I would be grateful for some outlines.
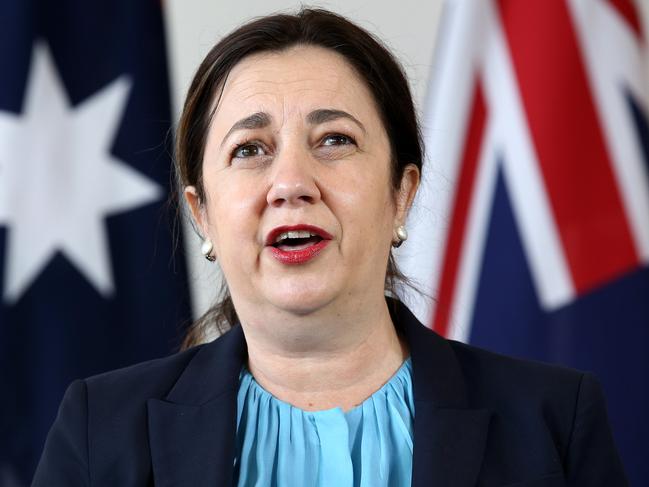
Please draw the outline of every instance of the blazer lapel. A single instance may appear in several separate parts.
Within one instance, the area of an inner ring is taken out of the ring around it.
[[[420,487],[432,485],[443,486],[466,487],[475,486],[482,464],[491,412],[483,409],[473,409],[469,407],[465,383],[460,366],[453,350],[447,341],[421,325],[405,306],[390,299],[388,303],[395,324],[405,336],[410,348],[413,367],[413,390],[415,405],[412,487]]]
[[[212,487],[232,485],[236,426],[238,378],[246,352],[245,341],[240,327],[235,327],[220,339],[204,346],[198,351],[165,399],[149,399],[147,403],[149,433],[154,483],[156,487]]]

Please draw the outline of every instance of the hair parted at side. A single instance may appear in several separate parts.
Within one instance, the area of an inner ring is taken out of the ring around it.
[[[398,61],[373,35],[340,15],[321,9],[304,8],[295,14],[277,14],[259,18],[242,25],[218,42],[209,52],[199,67],[189,88],[176,134],[176,150],[175,159],[176,175],[180,189],[190,185],[195,187],[200,201],[206,201],[202,178],[202,165],[207,136],[218,98],[231,69],[246,57],[263,52],[279,52],[298,45],[307,45],[325,48],[342,55],[366,84],[372,95],[389,139],[391,151],[391,180],[393,188],[397,191],[406,165],[413,164],[421,170],[423,157],[423,147],[415,110],[407,79]],[[208,336],[224,331],[237,324],[238,320],[226,283],[224,284],[218,302],[189,328],[181,348],[187,348],[202,342]],[[394,294],[396,283],[406,280],[397,268],[391,253],[386,270],[385,290]]]

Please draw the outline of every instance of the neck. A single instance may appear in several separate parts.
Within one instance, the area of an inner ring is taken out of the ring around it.
[[[399,368],[408,355],[407,347],[399,338],[390,317],[385,299],[381,296],[380,303],[364,303],[344,312],[338,308],[336,312],[326,313],[319,312],[308,316],[284,316],[281,322],[266,318],[262,324],[241,319],[248,346],[248,367],[258,383],[274,396],[299,408],[312,411],[339,407],[345,410],[355,407],[386,383]]]

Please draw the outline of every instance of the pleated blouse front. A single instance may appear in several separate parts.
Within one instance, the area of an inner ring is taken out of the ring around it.
[[[410,485],[412,472],[414,402],[412,391],[412,363],[408,358],[387,383],[357,407],[346,412],[339,408],[312,412],[302,410],[276,398],[259,385],[247,369],[242,370],[238,394],[237,453],[235,461],[235,480],[239,487],[288,487],[292,486],[363,487],[391,487]]]

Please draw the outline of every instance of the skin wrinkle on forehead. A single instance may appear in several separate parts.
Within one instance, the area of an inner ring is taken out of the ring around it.
[[[349,83],[345,83],[344,79],[348,76],[352,76],[363,86],[368,89],[365,85],[365,81],[347,61],[343,56],[325,48],[301,45],[278,52],[265,52],[253,54],[244,58],[234,66],[226,78],[215,100],[210,122],[212,122],[217,111],[224,97],[240,97],[240,102],[245,102],[251,97],[257,97],[265,95],[277,96],[277,89],[273,90],[270,86],[274,87],[281,86],[286,88],[286,92],[293,94],[311,91],[314,87],[320,92],[330,92],[334,99],[339,99],[341,91],[350,91]],[[322,52],[329,56],[337,58],[343,61],[343,68],[340,73],[322,73],[318,62],[313,62],[313,73],[319,74],[309,78],[288,79],[292,74],[284,70],[277,70],[276,77],[282,79],[254,79],[254,76],[248,76],[242,79],[237,76],[242,71],[249,71],[252,75],[259,74],[265,70],[255,68],[253,63],[275,57],[281,57],[289,53],[295,53],[299,55],[302,50],[313,50]],[[330,86],[323,89],[322,84],[323,79],[330,81]],[[296,84],[305,87],[299,90],[291,86]],[[269,87],[267,92],[265,85]]]
[[[224,84],[222,95],[237,96],[241,97],[242,101],[246,101],[251,96],[268,95],[277,96],[277,86],[284,87],[285,91],[292,94],[312,90],[316,86],[319,91],[328,91],[337,98],[345,87],[342,79],[346,77],[336,73],[321,73],[317,65],[313,65],[313,72],[319,74],[310,78],[299,77],[295,79],[290,79],[292,73],[282,70],[277,70],[275,74],[277,79],[264,79],[254,78],[262,71],[265,77],[269,74],[260,70],[251,69],[250,64],[263,59],[282,56],[284,53],[263,53],[252,55],[243,59],[236,65],[232,69]],[[347,66],[347,61],[343,59],[347,70],[360,81],[363,82],[351,66]],[[330,82],[332,87],[323,89],[321,84],[323,80]],[[242,71],[251,71],[248,75],[242,79],[237,76]],[[337,54],[323,49],[328,54],[338,57],[343,57]],[[301,89],[296,89],[293,85],[305,86]],[[294,47],[293,52],[300,50]]]

